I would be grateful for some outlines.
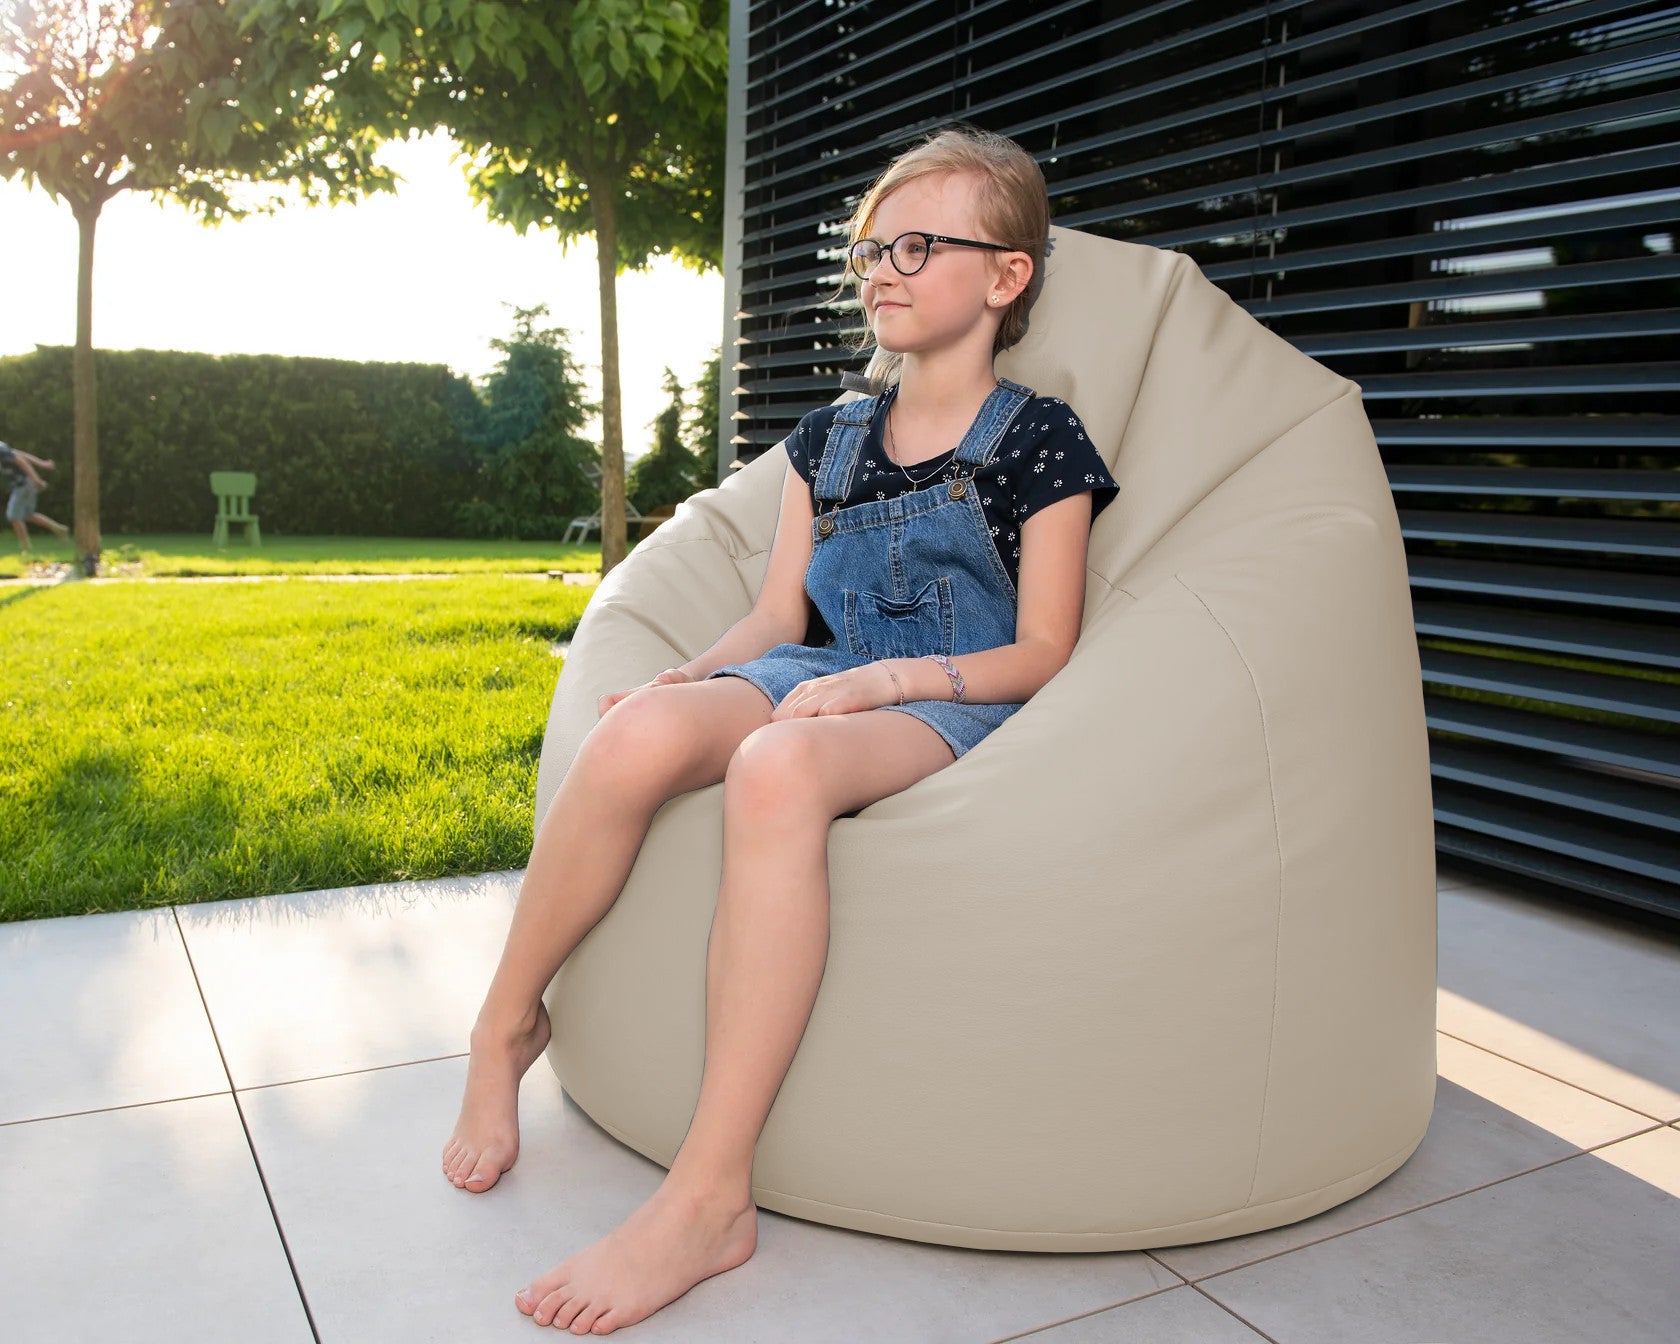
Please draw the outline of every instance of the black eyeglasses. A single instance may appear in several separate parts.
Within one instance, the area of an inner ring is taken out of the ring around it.
[[[934,242],[1006,251],[1018,250],[1001,244],[959,238],[923,231],[909,231],[899,235],[886,250],[875,240],[867,238],[859,240],[851,246],[849,254],[851,267],[860,278],[867,279],[886,251],[900,274],[908,276],[917,273],[925,264]]]

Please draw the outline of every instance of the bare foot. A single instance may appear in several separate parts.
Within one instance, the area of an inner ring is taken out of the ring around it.
[[[477,1194],[490,1188],[514,1163],[519,1152],[518,1095],[520,1080],[545,1049],[551,1036],[551,1023],[545,1006],[539,999],[535,1024],[527,1031],[499,1035],[476,1025],[472,1033],[467,1077],[459,1119],[441,1158],[444,1173],[456,1186]]]
[[[540,1325],[552,1325],[578,1335],[602,1335],[645,1319],[704,1279],[743,1264],[757,1248],[757,1208],[748,1197],[745,1203],[707,1197],[673,1184],[669,1176],[656,1193],[611,1234],[564,1261],[515,1296],[516,1307]]]

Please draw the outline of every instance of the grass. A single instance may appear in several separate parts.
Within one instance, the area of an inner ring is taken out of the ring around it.
[[[261,547],[252,548],[236,535],[227,547],[216,548],[206,534],[108,535],[102,539],[103,561],[134,577],[183,577],[237,575],[310,574],[483,573],[598,572],[602,563],[599,540],[571,546],[551,541],[519,541],[358,537],[290,537],[265,535]],[[66,563],[74,559],[74,546],[39,533],[32,535],[32,560],[37,568],[43,563]],[[26,566],[8,533],[0,559],[0,579],[24,577]]]
[[[0,589],[0,699],[11,738],[0,776],[0,921],[518,868],[529,858],[536,767],[560,664],[552,645],[571,634],[594,587],[525,578],[469,575],[450,579],[358,583],[68,584]]]

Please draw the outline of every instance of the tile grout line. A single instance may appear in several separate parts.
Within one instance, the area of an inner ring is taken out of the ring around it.
[[[456,1052],[443,1055],[347,1070],[321,1075],[312,1075],[249,1086],[242,1089],[231,1087],[205,1093],[184,1094],[142,1101],[92,1107],[77,1111],[20,1117],[16,1119],[0,1121],[0,1128],[92,1115],[123,1110],[168,1105],[178,1102],[292,1086],[356,1076],[367,1073],[466,1058],[470,1052]],[[222,1065],[226,1074],[226,1064],[224,1059]]]
[[[79,1111],[24,1117],[0,1122],[0,1128],[58,1120],[132,1109],[169,1105],[179,1102],[229,1095],[232,1089],[224,1089],[206,1093],[186,1094],[143,1101],[89,1108]]]
[[[1108,1303],[1071,1316],[1031,1326],[1023,1330],[991,1340],[988,1344],[1007,1344],[1011,1341],[1027,1339],[1042,1332],[1123,1308],[1148,1299],[1189,1286],[1181,1279],[1180,1283],[1166,1285],[1118,1302]],[[1136,1252],[1144,1255],[1148,1252]]]
[[[271,1221],[281,1242],[283,1252],[314,1344],[320,1344],[320,1335],[293,1254],[277,1211],[271,1189],[245,1115],[238,1091],[233,1082],[228,1064],[201,981],[179,918],[179,908],[173,904],[169,907],[198,992],[219,1058],[229,1085],[229,1091],[270,1212]]]
[[[1666,1128],[1662,1123],[1654,1123],[1648,1127],[1635,1133],[1611,1139],[1523,1170],[1490,1180],[1463,1190],[1451,1193],[1412,1207],[1396,1211],[1357,1225],[1331,1232],[1316,1239],[1259,1256],[1252,1260],[1212,1271],[1195,1279],[1175,1270],[1190,1286],[1194,1287],[1220,1276],[1251,1267],[1381,1225],[1511,1181],[1536,1174],[1567,1162],[1591,1155],[1599,1150]]]
[[[409,1067],[469,1057],[469,1051],[368,1066],[320,1075],[312,1075],[252,1085],[238,1091],[249,1092],[359,1076],[368,1073]]]
[[[1481,1043],[1437,1027],[1437,1034],[1482,1051],[1565,1086],[1657,1123],[1669,1123],[1624,1101],[1620,1101],[1577,1083],[1561,1077],[1522,1060],[1512,1057]]]
[[[1187,1284],[1191,1290],[1198,1293],[1207,1301],[1229,1314],[1240,1323],[1271,1344],[1279,1344],[1278,1340],[1239,1314],[1235,1308],[1217,1298],[1197,1282],[1192,1281]]]

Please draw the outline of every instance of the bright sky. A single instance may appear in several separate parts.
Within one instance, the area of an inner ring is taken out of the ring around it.
[[[443,363],[474,378],[487,374],[498,356],[487,342],[511,334],[511,304],[549,304],[548,324],[565,327],[593,399],[600,398],[600,324],[594,241],[585,236],[563,253],[557,236],[495,224],[470,200],[448,136],[435,132],[384,146],[379,159],[404,176],[395,195],[378,195],[356,206],[310,207],[299,201],[276,214],[207,228],[182,208],[125,191],[105,206],[96,233],[93,338],[99,349],[144,348]],[[665,403],[660,384],[665,365],[691,387],[723,335],[723,280],[660,258],[649,271],[622,273],[617,285],[626,453],[633,459],[649,446],[651,422]],[[0,182],[0,356],[74,342],[77,229],[68,207],[14,180]],[[585,430],[598,441],[598,420]]]

